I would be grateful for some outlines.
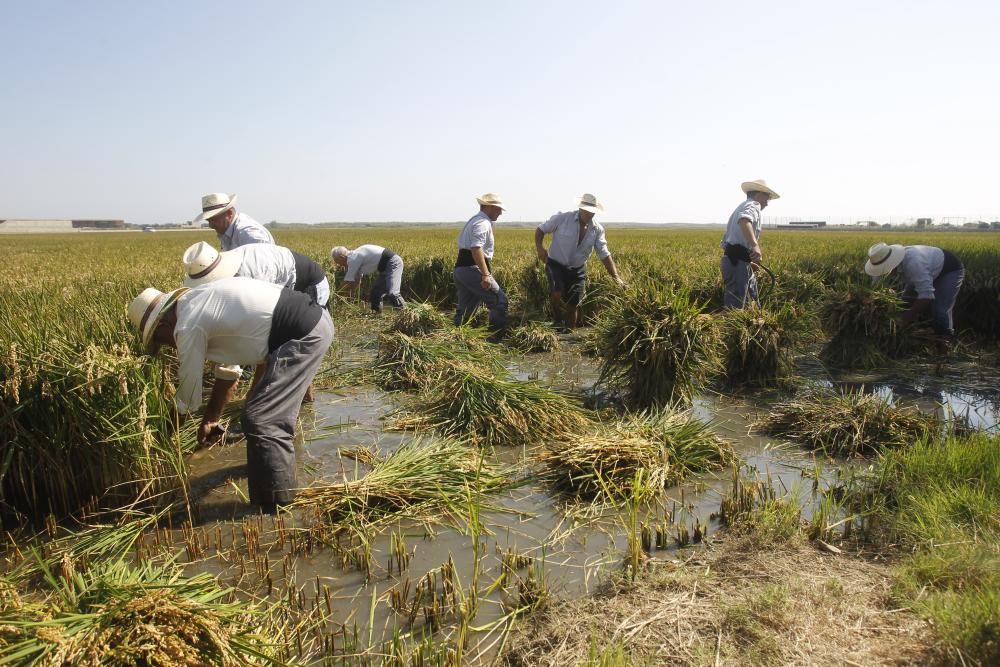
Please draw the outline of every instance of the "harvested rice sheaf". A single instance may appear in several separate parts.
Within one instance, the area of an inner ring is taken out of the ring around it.
[[[595,325],[594,340],[602,361],[598,383],[620,394],[631,408],[643,409],[690,401],[693,395],[707,384],[719,364],[719,341],[708,316],[703,314],[701,306],[691,300],[686,292],[648,286],[633,289],[610,300],[609,312]]]
[[[787,383],[794,374],[794,347],[814,320],[805,313],[803,308],[788,304],[775,308],[769,308],[754,304],[742,309],[732,309],[725,312],[721,320],[721,327],[724,350],[724,376],[728,383],[745,387],[766,387]]]
[[[531,446],[543,441],[584,431],[589,423],[585,412],[569,395],[546,388],[535,382],[524,382],[503,377],[475,368],[468,368],[461,372],[446,374],[431,392],[415,401],[404,414],[396,419],[395,426],[399,428],[431,428],[443,435],[461,438],[481,446]]]
[[[559,343],[557,335],[550,326],[537,322],[531,322],[524,325],[510,329],[507,333],[504,342],[511,347],[523,353],[549,352],[558,348]]]
[[[697,419],[688,411],[669,411],[660,413],[631,415],[582,435],[550,443],[538,456],[544,468],[542,477],[564,492],[583,498],[591,498],[608,494],[617,496],[630,494],[637,478],[650,489],[659,490],[675,485],[690,476],[726,465],[735,460],[735,453],[731,443],[715,435],[705,423]]]
[[[901,327],[895,318],[902,312],[901,303],[898,293],[890,287],[875,287],[863,285],[849,285],[829,290],[819,311],[823,330],[830,339],[821,352],[822,360],[834,366],[844,368],[873,368],[887,363],[893,359],[920,351],[930,342],[913,327]]]
[[[411,336],[422,336],[443,329],[450,324],[449,318],[432,304],[426,303],[408,303],[393,319],[388,331],[401,333]]]
[[[292,507],[309,510],[326,525],[362,531],[376,529],[401,518],[422,521],[438,521],[457,518],[467,507],[467,492],[491,493],[511,488],[516,482],[500,467],[484,460],[468,445],[459,441],[435,438],[428,440],[413,440],[406,442],[389,455],[370,457],[371,470],[360,478],[341,482],[317,482],[299,492]]]
[[[936,430],[940,426],[934,417],[909,409],[895,406],[883,397],[858,391],[841,391],[814,389],[802,393],[790,400],[775,405],[766,416],[756,422],[755,426],[766,433],[781,436],[810,449],[845,455],[862,455],[910,445]]]
[[[446,375],[463,366],[472,365],[486,369],[495,370],[501,368],[495,352],[486,346],[483,341],[472,336],[465,330],[460,328],[440,331],[430,335],[415,337],[399,332],[387,333],[379,337],[377,354],[373,368],[374,380],[379,387],[389,390],[404,390],[425,388],[436,384]]]

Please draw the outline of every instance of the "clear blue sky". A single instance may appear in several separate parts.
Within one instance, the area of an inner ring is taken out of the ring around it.
[[[262,221],[459,220],[472,215],[475,195],[491,190],[503,194],[512,220],[537,220],[572,206],[575,196],[589,190],[607,202],[606,220],[721,222],[740,200],[739,182],[763,177],[783,195],[767,212],[780,216],[999,215],[997,157],[1000,153],[1000,2],[704,2],[332,2],[63,2],[2,0],[0,11],[3,57],[0,61],[0,217],[113,217],[144,224],[193,218],[204,191],[238,192],[242,210]]]

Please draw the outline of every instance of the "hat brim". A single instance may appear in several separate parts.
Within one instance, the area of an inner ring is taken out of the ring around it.
[[[750,192],[762,192],[767,193],[770,199],[779,199],[780,195],[769,187],[753,182],[745,182],[741,184],[742,191],[746,194]]]
[[[869,258],[865,265],[865,271],[869,276],[878,277],[886,275],[890,273],[902,262],[905,255],[905,246],[898,244],[889,245],[890,252],[889,256],[882,262],[878,264],[873,264]]]
[[[595,206],[580,204],[577,209],[590,212],[595,214],[603,212],[605,210],[603,206],[599,204]]]
[[[158,349],[159,345],[152,340],[153,333],[162,318],[176,303],[180,296],[188,292],[188,288],[179,288],[168,293],[161,299],[156,308],[147,320],[145,328],[142,333],[142,337],[143,347],[148,354],[155,354]]]
[[[235,205],[237,198],[235,194],[230,195],[230,200],[228,204],[217,209],[212,209],[207,211],[203,211],[192,221],[195,223],[201,222],[214,217],[223,213],[230,209]]]
[[[242,253],[234,251],[224,251],[219,254],[219,263],[215,266],[211,272],[199,278],[192,278],[189,274],[185,278],[182,284],[186,287],[192,288],[221,279],[235,276],[240,268],[243,260]]]
[[[498,208],[503,211],[508,210],[502,204],[494,202],[485,201],[477,198],[477,202],[482,206],[493,206]]]

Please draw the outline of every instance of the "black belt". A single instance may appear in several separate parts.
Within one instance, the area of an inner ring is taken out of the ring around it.
[[[476,264],[470,249],[465,249],[463,248],[458,250],[458,256],[456,261],[455,268],[472,266],[476,266]],[[488,270],[492,271],[490,258],[484,257]]]
[[[943,250],[944,255],[944,259],[940,275],[943,275],[952,271],[956,271],[965,268],[959,258],[948,250]]]
[[[724,254],[730,261],[734,267],[739,261],[751,262],[750,251],[744,246],[737,244],[730,244],[726,243],[724,247]]]
[[[377,271],[380,273],[384,272],[387,266],[389,261],[395,256],[394,252],[387,248],[385,248],[382,253],[379,262],[377,266]]]

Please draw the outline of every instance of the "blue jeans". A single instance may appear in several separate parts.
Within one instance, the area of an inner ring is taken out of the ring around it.
[[[758,300],[758,295],[756,277],[749,262],[737,260],[735,264],[725,255],[721,259],[721,270],[724,282],[725,291],[724,296],[724,308],[744,308],[749,302]]]
[[[934,298],[930,307],[932,326],[937,335],[949,336],[954,334],[953,317],[953,310],[965,273],[964,267],[956,270],[941,274],[933,283],[934,291]],[[911,288],[906,288],[903,298],[908,305],[916,299],[916,292]]]

